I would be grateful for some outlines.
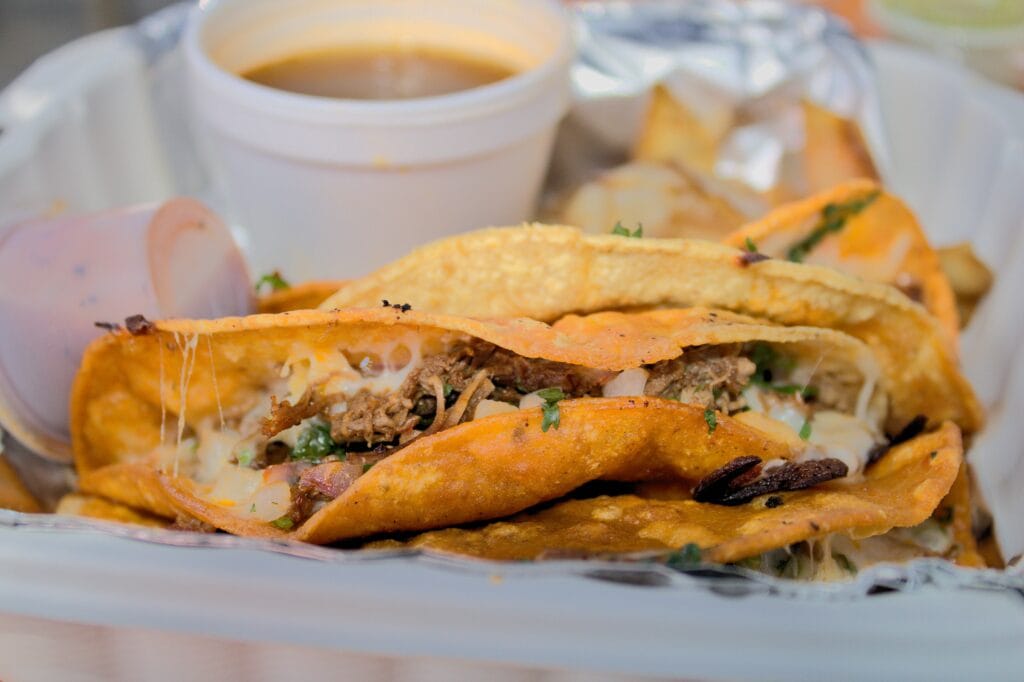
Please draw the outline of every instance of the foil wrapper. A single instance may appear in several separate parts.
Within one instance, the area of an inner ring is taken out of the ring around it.
[[[842,21],[819,8],[778,0],[639,0],[593,0],[573,4],[579,53],[572,75],[576,102],[570,119],[571,141],[558,147],[559,186],[571,187],[599,167],[621,160],[637,139],[654,85],[661,84],[709,130],[721,136],[713,171],[720,179],[737,181],[759,193],[783,183],[787,159],[804,148],[805,130],[801,101],[808,101],[857,124],[869,145],[875,166],[885,177],[887,154],[877,93],[868,54]]]

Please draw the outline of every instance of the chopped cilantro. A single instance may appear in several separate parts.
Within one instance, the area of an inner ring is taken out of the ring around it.
[[[362,470],[364,474],[367,472],[374,466],[375,462],[365,462],[363,465]]]
[[[754,241],[753,241],[749,236],[745,238],[745,246],[747,251],[751,253],[757,253],[758,249]]]
[[[844,554],[840,553],[833,553],[833,558],[842,569],[851,574],[856,574],[858,571],[856,564]]]
[[[803,440],[807,440],[811,437],[812,431],[811,424],[809,419],[805,419],[801,428],[799,432],[799,437]]]
[[[250,513],[255,513],[256,509],[256,507],[255,503],[253,503],[250,508]]]
[[[545,402],[542,405],[542,431],[547,432],[552,426],[557,430],[560,426],[560,413],[558,402],[565,399],[565,395],[560,388],[548,388],[537,391],[537,395]]]
[[[642,238],[643,234],[643,228],[641,223],[638,223],[638,226],[636,230],[631,232],[621,224],[619,220],[612,229],[611,234],[631,238]]]
[[[271,273],[263,275],[255,284],[256,293],[260,294],[265,285],[269,286],[271,291],[278,291],[290,288],[291,285],[281,276],[280,272],[275,270]]]
[[[709,435],[713,434],[717,427],[717,419],[715,411],[710,408],[706,408],[704,414],[704,419],[707,425]]]
[[[812,399],[817,397],[818,393],[817,387],[813,386],[802,386],[794,384],[781,384],[777,385],[766,385],[770,390],[787,395],[794,395],[798,394],[805,399]]]
[[[779,364],[779,355],[775,349],[766,343],[760,342],[756,342],[750,352],[750,359],[755,365],[755,372],[753,376],[753,380],[758,383],[771,383],[773,368]]]
[[[293,528],[294,524],[293,520],[288,516],[283,516],[269,523],[278,529],[285,530],[289,530]]]
[[[931,451],[929,455],[930,459],[934,460],[937,457],[938,451]]]
[[[702,559],[702,552],[698,544],[692,542],[686,544],[680,549],[669,554],[666,558],[666,565],[672,568],[679,569],[683,569],[693,567],[699,565]]]
[[[848,219],[859,213],[870,204],[879,196],[880,192],[876,191],[862,197],[854,199],[842,204],[829,204],[825,206],[818,223],[809,234],[790,248],[787,254],[788,261],[796,262],[802,262],[811,251],[829,234],[839,232],[845,225]]]
[[[454,388],[449,382],[444,382],[443,387],[443,395],[446,399],[450,396],[454,389]]]
[[[313,423],[297,437],[296,445],[291,454],[293,460],[319,461],[330,455],[337,455],[344,459],[345,454],[343,448],[332,440],[330,433],[330,428],[326,424]]]

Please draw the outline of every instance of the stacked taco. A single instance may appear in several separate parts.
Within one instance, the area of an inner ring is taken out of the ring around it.
[[[743,248],[707,242],[585,235],[569,227],[537,226],[484,230],[430,245],[362,280],[346,283],[318,309],[209,321],[163,321],[109,334],[89,347],[72,394],[72,434],[81,492],[187,528],[371,547],[415,546],[497,559],[690,549],[709,561],[754,563],[799,576],[801,560],[812,574],[879,559],[934,555],[977,564],[963,479],[963,438],[980,429],[983,415],[957,365],[955,317],[938,320],[919,301],[942,315],[953,310],[939,272],[919,269],[921,296],[818,265],[769,257],[809,235],[770,238],[770,230],[819,230],[824,215],[870,227],[872,205],[893,211],[888,196],[864,182],[783,210],[733,237]],[[842,226],[816,238],[812,248],[842,234]],[[920,263],[912,243],[901,262]]]

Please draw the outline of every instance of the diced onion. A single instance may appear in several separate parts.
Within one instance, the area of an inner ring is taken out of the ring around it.
[[[825,457],[837,458],[847,464],[850,476],[862,471],[869,452],[878,440],[870,426],[856,417],[829,410],[816,412],[811,424],[811,434],[808,441],[818,447],[809,449],[805,459]]]
[[[250,498],[243,503],[243,508],[238,510],[242,515],[269,522],[285,516],[290,511],[291,501],[291,490],[287,482],[280,481],[259,488]]]
[[[527,409],[541,406],[546,402],[536,392],[523,395],[519,403],[519,409]]]
[[[504,402],[486,399],[483,399],[476,407],[474,414],[474,419],[480,419],[492,415],[518,411],[518,408],[514,405]]]
[[[199,465],[195,475],[196,479],[201,482],[208,482],[213,481],[232,456],[234,446],[242,440],[240,434],[230,429],[221,429],[211,423],[207,422],[198,427],[198,443],[196,451],[196,457]]]
[[[632,396],[642,396],[648,379],[648,372],[642,368],[632,368],[621,372],[606,384],[602,389],[602,396],[607,397]]]
[[[213,486],[207,497],[215,501],[231,501],[238,503],[248,498],[258,490],[263,480],[263,473],[246,467],[240,467],[232,465],[226,465],[221,469]]]

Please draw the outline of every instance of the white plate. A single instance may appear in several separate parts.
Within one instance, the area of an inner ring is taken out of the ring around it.
[[[217,548],[164,546],[87,528],[89,523],[56,528],[52,517],[35,518],[0,512],[0,612],[129,628],[134,627],[363,653],[346,659],[358,666],[367,654],[418,656],[606,673],[714,679],[744,677],[788,678],[1014,679],[1024,670],[1024,576],[994,572],[963,572],[939,563],[867,572],[849,587],[788,585],[767,580],[740,584],[655,570],[611,574],[617,582],[581,575],[602,569],[598,564],[484,565],[416,557],[364,560],[318,548],[299,550],[321,561],[269,552],[256,543],[216,535]],[[1024,549],[1024,488],[1020,415],[1024,405],[1024,362],[1015,357],[1024,326],[1017,293],[1024,284],[1024,248],[1019,237],[1024,219],[1024,105],[1018,97],[981,84],[970,75],[905,48],[877,44],[871,51],[878,64],[887,130],[893,146],[891,185],[918,210],[928,230],[940,242],[968,239],[998,268],[999,284],[964,342],[967,369],[994,416],[971,455],[985,465],[981,483],[1000,522],[1000,539],[1006,548]],[[0,221],[60,204],[73,211],[205,191],[205,179],[189,148],[180,95],[173,31],[176,7],[141,29],[117,29],[85,38],[49,54],[0,95]],[[189,676],[190,665],[252,679],[271,670],[263,646],[229,650],[250,652],[236,657],[192,640],[172,657],[154,658],[144,670],[128,645],[111,646],[101,677]],[[30,658],[39,650],[0,637],[0,677],[8,678],[6,651]],[[440,666],[421,674],[490,676],[500,669]],[[416,677],[408,666],[372,672],[379,679]],[[900,592],[864,597],[874,581],[902,587]],[[321,673],[340,670],[326,658]],[[175,542],[192,542],[190,535],[174,535]],[[630,579],[658,586],[621,585]]]

